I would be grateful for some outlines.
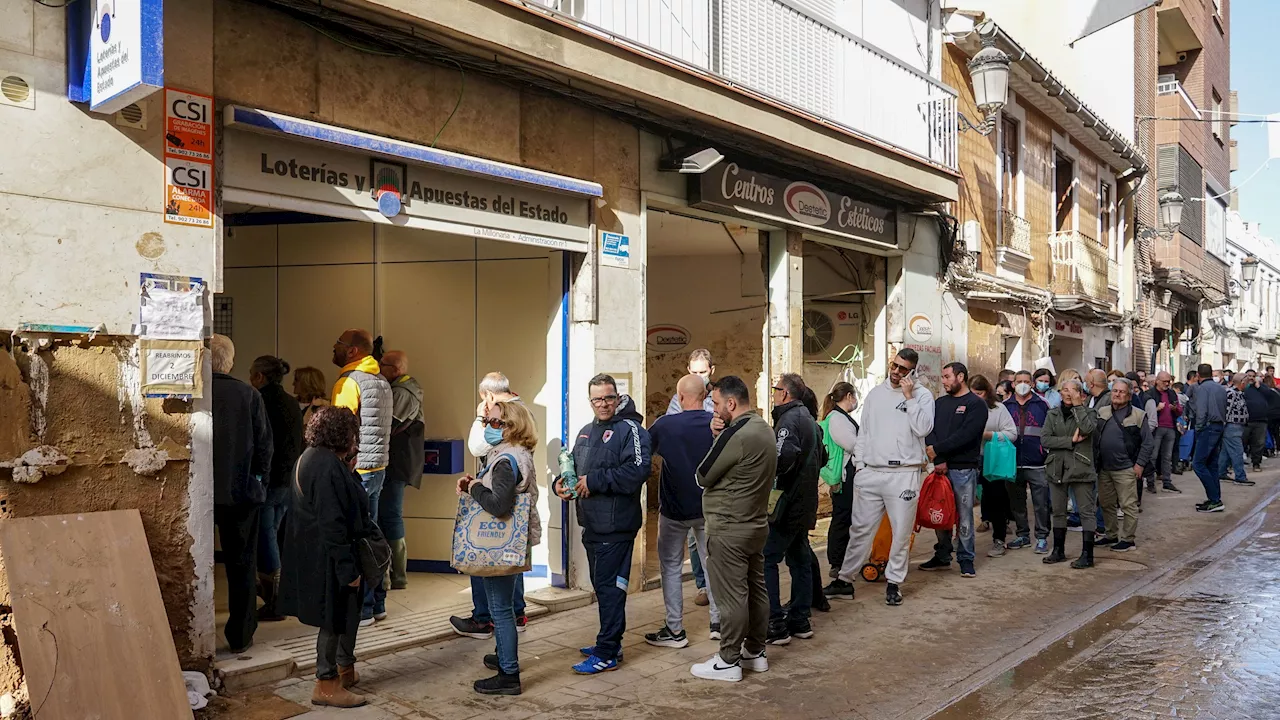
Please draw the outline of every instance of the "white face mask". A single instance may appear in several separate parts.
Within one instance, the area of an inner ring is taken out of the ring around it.
[[[1032,389],[1029,384],[1024,382],[1025,383],[1020,383],[1015,386],[1015,392],[1020,396],[1024,397],[1030,394]]]

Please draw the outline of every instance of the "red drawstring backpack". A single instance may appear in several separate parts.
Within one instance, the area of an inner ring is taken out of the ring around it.
[[[923,483],[919,496],[916,515],[916,529],[925,528],[940,530],[951,530],[958,522],[955,497],[949,480],[946,474],[935,470],[927,476]]]

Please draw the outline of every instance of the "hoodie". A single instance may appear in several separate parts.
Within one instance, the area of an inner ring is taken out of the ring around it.
[[[605,542],[630,542],[644,523],[640,497],[651,470],[651,441],[648,432],[642,426],[643,418],[628,395],[621,395],[615,415],[607,421],[594,420],[578,432],[572,451],[577,474],[584,479],[590,496],[576,500],[578,522],[584,529],[584,541]]]
[[[901,389],[892,387],[891,382],[887,380],[871,390],[863,403],[862,430],[859,434],[855,454],[857,467],[869,467],[881,470],[920,470],[926,465],[925,438],[933,430],[935,410],[933,395],[921,385],[915,386],[912,398],[906,399]]]
[[[1016,396],[1005,401],[1005,407],[1013,419],[1016,430],[1015,446],[1017,451],[1017,468],[1045,468],[1047,452],[1042,443],[1042,432],[1051,409],[1045,400],[1032,393],[1024,406],[1019,403]]]

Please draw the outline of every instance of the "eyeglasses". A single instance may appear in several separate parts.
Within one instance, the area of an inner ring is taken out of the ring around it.
[[[481,421],[485,426],[495,429],[502,429],[508,427],[509,423],[500,419],[486,418],[482,418]]]
[[[913,371],[915,367],[908,366],[895,362],[891,364],[891,368],[903,374],[907,374]]]
[[[591,398],[590,401],[593,406],[599,407],[617,402],[619,399],[619,395],[608,395],[596,398]]]
[[[784,388],[776,386],[775,386],[771,388],[773,389],[772,390],[776,392],[786,392]]]

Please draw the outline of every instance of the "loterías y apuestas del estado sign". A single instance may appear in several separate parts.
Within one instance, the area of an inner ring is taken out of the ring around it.
[[[866,239],[890,245],[897,245],[896,214],[894,210],[828,191],[806,181],[793,181],[750,170],[732,162],[719,165],[700,175],[690,177],[691,206],[724,211],[766,220],[771,219],[783,224],[799,225],[836,234]]]

